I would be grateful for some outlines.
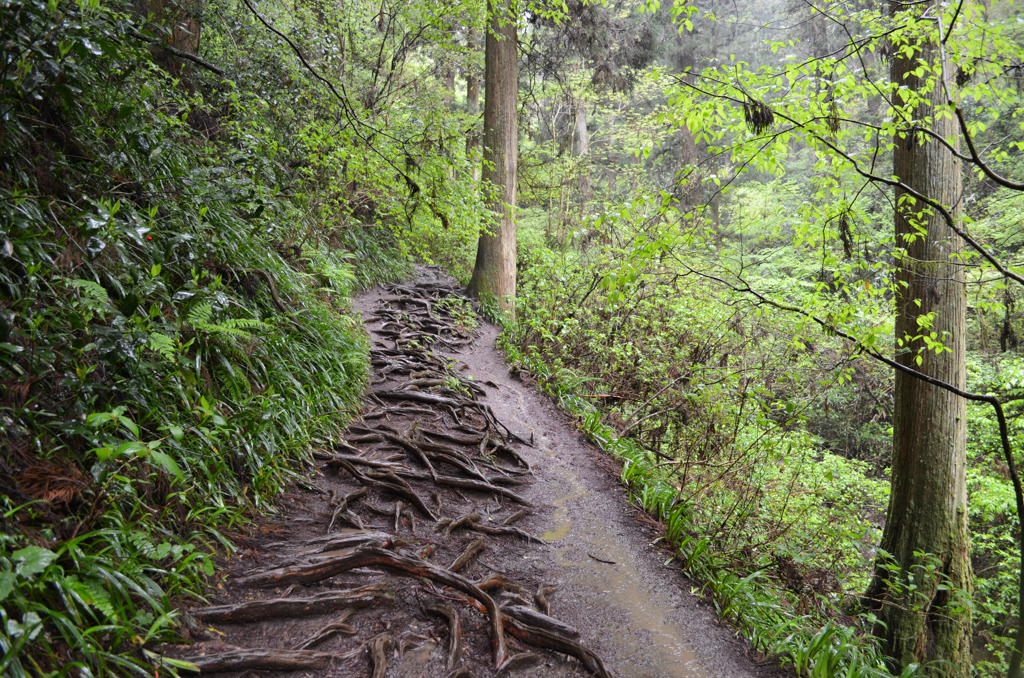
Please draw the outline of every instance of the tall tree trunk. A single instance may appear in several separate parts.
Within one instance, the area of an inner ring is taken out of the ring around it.
[[[674,196],[685,209],[702,203],[704,192],[700,175],[696,169],[699,161],[697,148],[689,129],[683,124],[675,134],[680,145],[681,157],[684,168],[692,168],[685,171],[678,181],[682,182],[673,191]],[[686,83],[695,84],[694,72],[696,68],[696,47],[692,37],[680,31],[676,36],[676,49],[672,56],[673,69]],[[674,139],[669,143],[675,143]]]
[[[589,149],[589,137],[586,114],[585,101],[581,99],[577,101],[575,116],[575,131],[576,141],[574,148],[576,157],[581,158],[586,155]],[[590,177],[581,160],[579,167],[578,189],[581,195],[581,199],[585,202],[591,193]]]
[[[479,113],[479,101],[480,85],[476,68],[472,61],[472,57],[479,46],[479,30],[475,25],[471,25],[468,30],[467,43],[470,59],[466,74],[466,91],[467,103],[470,114],[474,117]],[[468,132],[466,143],[466,153],[467,157],[471,156],[476,150],[479,144],[479,134],[474,120],[473,128]],[[473,163],[472,178],[474,182],[480,179],[480,164]]]
[[[442,74],[442,80],[445,91],[445,100],[446,106],[450,109],[454,108],[455,102],[455,80],[456,72],[455,65],[451,51],[443,55]],[[455,42],[455,27],[454,23],[450,23],[446,31],[452,44]]]
[[[965,477],[966,403],[962,398],[897,371],[896,375],[891,493],[876,575],[869,593],[880,605],[884,646],[898,671],[913,663],[940,662],[925,669],[935,675],[969,677],[971,654],[971,615],[968,603],[972,586]],[[955,386],[965,388],[965,353],[966,297],[964,269],[958,257],[963,243],[942,218],[897,188],[896,239],[901,252],[897,259],[897,359],[902,363]],[[905,138],[897,138],[894,153],[894,173],[904,184],[950,208],[955,219],[960,217],[961,182],[959,162],[949,150],[907,125]],[[898,107],[917,94],[925,100],[907,116],[917,122],[931,120],[931,130],[956,145],[958,136],[955,119],[938,115],[946,100],[940,84],[931,85],[912,73],[922,63],[939,65],[939,46],[934,39],[916,44],[912,58],[897,49],[891,68],[891,79],[906,95],[894,94]],[[935,337],[944,347],[941,353],[926,349],[921,335]],[[915,10],[940,11],[934,1]]]
[[[481,234],[473,273],[469,287],[470,292],[478,297],[495,299],[504,311],[513,313],[516,288],[516,226],[514,220],[518,150],[518,123],[517,116],[518,92],[517,30],[514,16],[510,10],[510,0],[492,0],[487,3],[490,24],[485,43],[485,85],[483,163],[483,181],[494,185],[490,208],[495,222],[489,231]]]

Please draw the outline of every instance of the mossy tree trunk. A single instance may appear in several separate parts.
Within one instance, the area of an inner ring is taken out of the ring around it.
[[[481,234],[473,273],[469,287],[471,293],[481,298],[496,300],[504,312],[513,313],[516,287],[516,227],[515,223],[518,123],[517,117],[518,91],[517,36],[516,18],[510,10],[510,0],[489,0],[488,5],[489,24],[485,44],[485,83],[483,158],[483,182],[492,185],[491,208],[494,222],[488,231]]]
[[[966,449],[966,402],[962,398],[898,371],[895,383],[894,434],[890,502],[874,581],[868,593],[879,607],[884,646],[897,672],[914,663],[923,664],[931,675],[969,676],[971,659],[971,616],[968,602],[972,586],[965,477]],[[965,388],[966,295],[961,239],[950,229],[943,216],[897,188],[895,226],[897,248],[896,327],[897,359],[903,364],[960,388]],[[954,219],[959,219],[961,195],[960,163],[948,149],[915,129],[925,125],[956,147],[958,132],[953,116],[940,114],[946,100],[942,85],[927,71],[921,78],[913,73],[921,64],[940,65],[941,59],[938,41],[921,39],[911,57],[898,49],[891,66],[891,81],[902,86],[893,103],[902,108],[922,97],[914,108],[905,108],[905,136],[896,138],[894,173],[902,183],[949,208]],[[916,11],[942,11],[931,2]],[[928,348],[929,341],[942,342],[941,351]]]

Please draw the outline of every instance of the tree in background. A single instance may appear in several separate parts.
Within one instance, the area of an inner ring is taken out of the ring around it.
[[[518,158],[518,36],[516,18],[511,0],[493,0],[487,4],[489,21],[485,42],[485,93],[482,179],[492,192],[489,204],[495,220],[492,230],[481,233],[472,277],[469,286],[470,292],[480,298],[496,300],[502,310],[513,313],[516,288],[516,225],[514,219]]]
[[[467,132],[466,145],[466,157],[472,157],[480,144],[480,136],[477,128],[476,117],[479,112],[479,103],[480,85],[477,67],[472,60],[479,47],[479,28],[474,24],[470,24],[467,33],[467,49],[470,59],[466,67],[466,96],[468,112],[473,118],[472,128]],[[474,182],[478,181],[480,177],[480,164],[474,163],[470,174]]]

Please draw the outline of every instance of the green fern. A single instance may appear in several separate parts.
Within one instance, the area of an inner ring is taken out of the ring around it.
[[[147,342],[148,347],[164,359],[170,361],[174,360],[175,354],[175,343],[172,338],[160,333],[154,332],[149,335]]]
[[[87,577],[83,581],[72,575],[66,578],[65,585],[69,588],[84,602],[94,609],[101,613],[109,620],[117,619],[117,612],[114,607],[107,590],[99,579],[92,577]]]
[[[78,306],[84,313],[87,323],[94,315],[104,319],[107,313],[112,310],[108,293],[102,286],[91,280],[79,279],[73,279],[68,281],[69,286],[73,288],[78,292],[79,298]]]
[[[248,318],[231,318],[219,323],[212,322],[213,310],[211,304],[205,303],[192,308],[185,320],[197,331],[213,335],[222,335],[234,339],[252,339],[252,332],[259,331],[265,331],[269,329],[269,325],[259,320]]]

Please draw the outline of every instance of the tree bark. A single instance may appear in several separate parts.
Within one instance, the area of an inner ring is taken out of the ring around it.
[[[442,80],[445,91],[445,104],[450,109],[454,108],[455,100],[455,76],[456,76],[455,63],[450,52],[443,56],[442,73]],[[455,40],[455,24],[449,24],[447,31],[450,40],[453,44]]]
[[[966,449],[966,403],[962,398],[897,371],[896,375],[891,493],[875,578],[868,595],[878,603],[884,628],[879,634],[897,672],[912,663],[942,662],[924,668],[932,675],[969,677],[971,658],[971,619],[969,598],[972,586],[965,477]],[[902,190],[896,189],[895,228],[897,246],[896,343],[899,362],[960,388],[965,388],[966,295],[964,270],[959,258],[963,243],[940,216],[918,205]],[[907,125],[894,150],[894,173],[904,184],[949,207],[957,220],[960,215],[961,183],[959,162],[949,150]],[[916,43],[914,56],[908,57],[897,49],[891,68],[891,82],[900,83],[904,95],[894,94],[898,107],[917,94],[924,100],[904,118],[926,125],[956,146],[958,135],[955,118],[937,116],[946,101],[941,85],[912,75],[920,63],[938,65],[941,57],[938,42],[933,38]],[[925,336],[942,342],[943,351],[926,350]]]
[[[492,0],[487,3],[490,22],[485,41],[485,85],[483,163],[483,182],[494,185],[490,205],[495,222],[490,230],[481,234],[473,273],[469,287],[470,293],[478,297],[494,299],[503,311],[513,314],[516,288],[516,226],[514,220],[518,147],[518,87],[517,32],[515,17],[510,10],[510,0]]]
[[[469,113],[474,117],[479,113],[479,104],[480,84],[476,69],[472,61],[472,56],[479,46],[479,32],[477,26],[470,26],[468,30],[467,42],[468,50],[471,56],[471,61],[467,67],[466,78],[466,94]],[[470,159],[477,148],[480,140],[475,121],[473,127],[467,135],[466,146],[466,154]],[[472,178],[474,182],[480,180],[480,164],[473,163]]]
[[[676,133],[680,147],[683,166],[680,170],[682,174],[678,179],[680,183],[673,192],[680,204],[685,208],[701,204],[703,200],[703,188],[701,178],[696,169],[699,161],[697,147],[689,130],[684,124]],[[676,34],[676,50],[672,57],[673,70],[685,81],[694,84],[694,73],[697,63],[694,41],[686,34],[681,32]]]

